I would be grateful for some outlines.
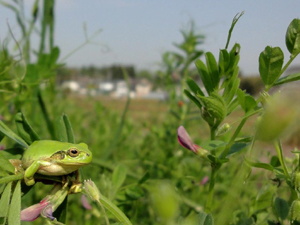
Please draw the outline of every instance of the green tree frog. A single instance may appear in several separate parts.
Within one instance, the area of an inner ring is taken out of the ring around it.
[[[50,176],[57,176],[66,175],[71,173],[77,170],[81,167],[88,164],[92,161],[92,154],[88,147],[85,143],[75,144],[63,142],[48,140],[42,140],[34,142],[26,149],[22,159],[22,166],[25,171],[24,179],[25,183],[29,186],[34,185],[35,181],[33,177],[35,173]]]

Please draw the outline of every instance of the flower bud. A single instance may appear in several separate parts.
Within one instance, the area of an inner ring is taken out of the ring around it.
[[[217,130],[216,135],[216,136],[220,136],[228,132],[231,128],[231,126],[227,123],[225,123]]]
[[[86,194],[94,201],[99,201],[100,199],[100,192],[95,184],[92,180],[85,180],[84,182],[84,186]]]
[[[189,135],[183,126],[180,126],[177,131],[178,142],[185,148],[192,151],[196,154],[201,155],[199,156],[204,156],[208,154],[208,151],[204,149],[203,149],[197,145],[193,143]]]
[[[202,112],[202,116],[204,120],[206,120],[211,127],[215,127],[219,125],[224,119],[227,113],[227,108],[226,104],[224,100],[217,92],[213,92],[209,97],[198,96],[203,106]]]

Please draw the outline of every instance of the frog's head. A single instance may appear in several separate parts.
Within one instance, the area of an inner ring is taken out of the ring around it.
[[[85,143],[82,143],[78,144],[70,144],[63,150],[57,152],[51,156],[51,159],[53,159],[57,162],[61,164],[68,165],[77,165],[79,166],[89,164],[92,160],[92,153],[88,148],[88,147]]]

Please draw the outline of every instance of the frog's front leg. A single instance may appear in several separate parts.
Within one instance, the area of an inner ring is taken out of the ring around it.
[[[49,162],[41,161],[37,160],[39,161],[35,161],[25,170],[24,179],[24,180],[27,186],[31,186],[35,184],[35,181],[33,177],[36,172],[38,171],[41,166],[45,166],[49,164]]]

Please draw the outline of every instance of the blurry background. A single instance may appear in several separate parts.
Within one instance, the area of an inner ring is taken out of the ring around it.
[[[187,1],[176,0],[170,1],[124,0],[93,0],[86,2],[75,0],[60,0],[55,3],[55,45],[60,46],[62,59],[85,41],[84,35],[83,24],[86,24],[88,36],[101,28],[101,32],[93,41],[99,45],[88,45],[65,61],[69,67],[93,66],[98,67],[109,66],[113,64],[132,65],[137,69],[146,69],[154,72],[158,67],[162,53],[175,49],[172,43],[181,41],[182,37],[178,31],[187,27],[190,20],[195,20],[196,30],[207,36],[202,48],[206,51],[218,53],[219,49],[224,48],[229,28],[234,15],[244,10],[245,14],[233,33],[232,42],[238,42],[242,45],[240,67],[242,72],[246,75],[258,74],[258,56],[266,45],[281,47],[287,53],[283,36],[277,35],[285,33],[287,26],[293,18],[299,17],[300,2],[295,0],[284,2],[279,0],[253,1],[240,1],[236,0],[222,1],[191,0]],[[1,6],[0,11],[0,19],[1,41],[8,36],[7,22],[9,23],[15,36],[20,39],[21,32],[17,26],[16,17],[11,11]],[[34,0],[24,1],[25,16],[29,16]],[[32,43],[38,45],[38,41]]]
[[[210,51],[218,58],[219,50],[224,48],[233,17],[238,13],[246,11],[234,29],[229,49],[237,42],[241,44],[240,74],[241,88],[256,97],[263,87],[258,74],[258,57],[267,45],[281,47],[287,58],[289,54],[285,46],[285,32],[290,22],[299,15],[300,2],[272,0],[256,1],[207,1],[109,0],[72,1],[68,0],[20,1],[0,0],[0,17],[0,117],[11,129],[15,130],[14,115],[21,110],[41,139],[57,139],[56,122],[64,112],[72,124],[77,143],[85,141],[93,152],[93,163],[83,169],[84,179],[90,178],[95,181],[101,192],[121,208],[135,224],[195,224],[193,220],[203,207],[208,190],[208,184],[202,181],[209,175],[210,165],[178,145],[176,131],[179,125],[184,125],[196,144],[203,145],[209,138],[209,129],[200,116],[199,110],[184,97],[185,79],[191,77],[203,86],[193,63],[198,58],[203,59],[203,52]],[[243,161],[243,153],[235,156],[237,160],[226,166],[219,176],[215,192],[218,200],[214,204],[213,213],[231,215],[227,210],[248,212],[249,205],[263,183],[256,183],[264,174],[256,172],[247,184],[247,188],[231,182]],[[91,210],[83,209],[79,196],[75,195],[69,197],[68,224],[100,224],[99,220],[104,221],[103,213],[95,207]],[[49,190],[42,184],[37,184],[22,200],[22,209],[40,201]],[[255,150],[264,159],[269,158],[274,148],[262,142]],[[285,145],[289,150],[300,144],[298,131],[286,138]],[[255,118],[249,120],[241,134],[253,136]],[[224,120],[234,126],[243,113],[240,109]],[[113,183],[113,171],[126,171],[122,184]],[[299,72],[299,57],[291,65],[290,73]],[[10,147],[14,144],[5,138],[0,144],[1,149]],[[223,141],[229,141],[230,132],[219,138]],[[216,218],[216,224],[222,224],[224,218]],[[223,208],[223,201],[234,204]],[[42,223],[40,218],[35,224]]]

